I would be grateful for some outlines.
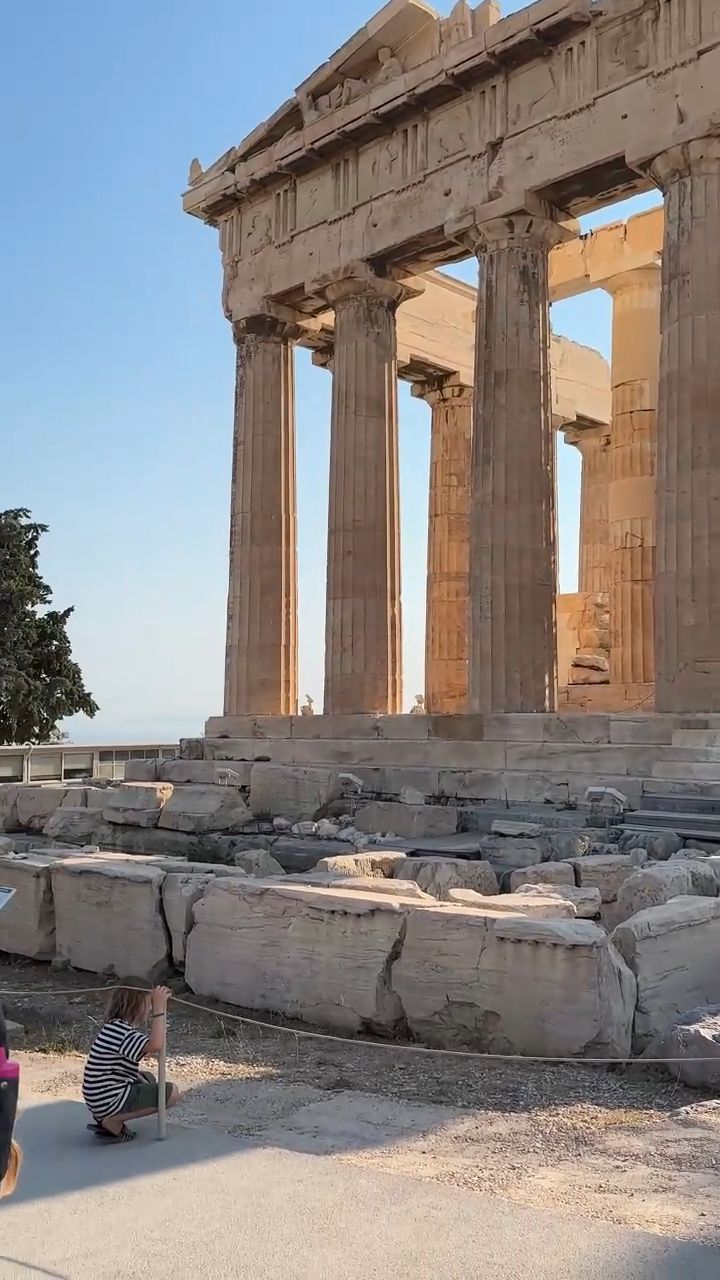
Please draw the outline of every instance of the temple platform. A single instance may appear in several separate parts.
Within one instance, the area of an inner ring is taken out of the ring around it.
[[[339,766],[353,772],[371,792],[393,797],[410,785],[428,798],[500,801],[511,805],[537,801],[578,803],[589,786],[611,785],[626,795],[632,808],[643,808],[644,797],[691,793],[710,796],[720,793],[720,714],[586,713],[576,714],[453,715],[233,717],[210,717],[204,739],[184,740],[181,751],[186,757],[226,762],[242,776],[256,760],[303,766]]]

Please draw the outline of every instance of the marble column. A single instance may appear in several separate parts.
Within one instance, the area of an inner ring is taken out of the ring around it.
[[[326,285],[325,294],[335,313],[330,468],[324,714],[399,713],[402,707],[400,565],[396,340],[395,309],[405,295],[399,283],[365,274]]]
[[[426,400],[432,411],[428,524],[428,558],[426,608],[425,671],[425,704],[428,712],[438,714],[463,713],[467,708],[468,675],[469,535],[472,405],[473,389],[451,377],[440,377],[413,386],[413,394]]]
[[[612,684],[651,683],[654,679],[654,597],[656,544],[655,521],[655,490],[661,277],[660,266],[650,266],[618,275],[603,286],[613,297],[611,376],[612,403],[608,485],[610,653],[610,680]]]
[[[470,623],[469,708],[477,712],[546,712],[555,710],[557,677],[555,609],[556,576],[554,460],[550,388],[548,252],[565,234],[552,220],[538,215],[518,214],[483,223],[473,233],[479,261],[470,532]]]
[[[606,426],[580,426],[573,424],[563,428],[565,441],[578,449],[582,459],[581,470],[578,591],[596,594],[607,592],[609,579],[608,516],[609,430]]]
[[[269,316],[258,316],[233,326],[237,352],[230,541],[230,562],[225,671],[225,715],[289,715],[297,711],[297,592],[295,427],[293,338],[297,336],[296,328]]]
[[[656,710],[666,712],[720,712],[720,139],[714,136],[683,144],[658,156],[649,170],[666,197],[662,273],[660,383],[657,434],[657,559],[655,592],[656,658]]]

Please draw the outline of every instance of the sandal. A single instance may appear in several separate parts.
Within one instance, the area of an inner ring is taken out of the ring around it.
[[[125,1124],[118,1134],[113,1133],[98,1124],[95,1128],[96,1137],[104,1143],[113,1144],[130,1142],[137,1136],[135,1131],[128,1129]]]

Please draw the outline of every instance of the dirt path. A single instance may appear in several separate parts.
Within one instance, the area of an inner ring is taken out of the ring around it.
[[[720,1245],[719,1104],[638,1067],[620,1074],[596,1069],[493,1063],[414,1053],[400,1045],[337,1044],[295,1037],[289,1029],[268,1032],[221,1021],[218,1005],[198,1015],[175,1006],[169,1030],[170,1073],[185,1095],[172,1119],[189,1126],[210,1126],[243,1140],[328,1156],[343,1161],[475,1189],[530,1206],[556,1206],[628,1226]],[[84,1051],[102,1015],[103,998],[83,995],[53,998],[51,992],[94,985],[89,975],[51,974],[46,966],[0,964],[0,990],[28,990],[28,997],[2,998],[9,1014],[28,1029],[20,1057],[24,1065],[23,1095],[40,1099],[78,1097]]]

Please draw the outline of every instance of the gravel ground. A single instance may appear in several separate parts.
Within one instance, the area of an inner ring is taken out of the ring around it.
[[[561,1207],[603,1219],[664,1234],[720,1244],[720,1180],[716,1160],[720,1130],[720,1104],[637,1065],[621,1071],[524,1063],[499,1063],[414,1052],[402,1044],[337,1043],[294,1036],[290,1023],[278,1021],[277,1032],[221,1020],[223,1006],[201,1000],[207,1013],[171,1006],[168,1046],[170,1074],[185,1095],[172,1119],[191,1126],[210,1126],[249,1142],[288,1148],[487,1192],[527,1205]],[[52,973],[46,965],[0,963],[0,995],[8,1015],[25,1026],[23,1092],[30,1096],[77,1097],[85,1051],[103,1014],[104,996],[52,996],[54,991],[100,985],[94,974]],[[27,996],[1,996],[7,990],[28,992]]]

